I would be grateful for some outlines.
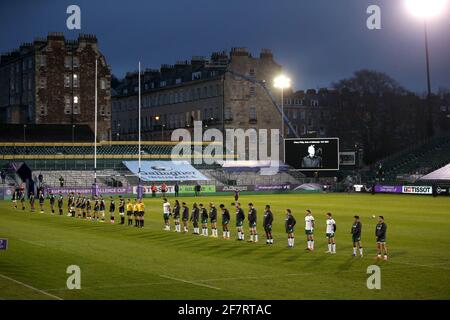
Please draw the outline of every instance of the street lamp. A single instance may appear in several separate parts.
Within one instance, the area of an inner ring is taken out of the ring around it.
[[[164,133],[164,129],[165,125],[161,123],[161,141],[165,140],[163,139]],[[161,117],[158,115],[157,115],[153,118],[157,121],[160,121]]]
[[[280,89],[281,89],[281,136],[284,140],[284,89],[290,88],[291,84],[291,79],[283,75],[278,75],[274,80],[274,87]]]
[[[72,124],[72,143],[74,143],[75,139],[75,124]]]
[[[23,134],[24,144],[26,141],[26,130],[27,126],[25,123],[23,126]]]
[[[431,96],[431,85],[430,72],[429,53],[428,40],[427,21],[431,18],[438,16],[439,14],[443,12],[448,3],[448,0],[405,0],[405,4],[410,13],[415,16],[423,19],[424,28],[425,50],[426,65],[427,83],[427,101],[428,117],[427,132],[430,137],[433,133],[432,120],[432,109],[430,100]]]

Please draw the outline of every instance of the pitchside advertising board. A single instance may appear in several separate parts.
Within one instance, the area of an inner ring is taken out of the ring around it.
[[[188,193],[194,193],[195,191],[195,185],[180,185],[179,187],[179,191],[181,194]],[[205,194],[206,193],[215,193],[216,191],[216,186],[214,185],[201,185],[201,193]],[[175,185],[166,185],[167,189],[166,193],[169,194],[174,194],[175,192]],[[142,186],[143,190],[143,194],[151,194],[151,186]],[[137,186],[133,186],[133,194],[137,194]],[[161,186],[157,186],[157,193],[161,193]]]
[[[406,194],[429,195],[433,194],[433,186],[409,186],[387,185],[375,185],[375,193],[391,193]],[[436,195],[450,195],[450,188],[445,186],[436,186],[435,189]],[[363,188],[357,188],[362,192]],[[356,187],[355,186],[355,190],[358,191]]]
[[[284,139],[284,155],[285,163],[301,171],[334,171],[339,170],[339,138],[300,138],[296,139]]]

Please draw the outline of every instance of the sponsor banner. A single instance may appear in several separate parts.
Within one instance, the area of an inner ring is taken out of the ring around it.
[[[432,193],[432,187],[430,186],[403,186],[402,189],[402,193],[409,194],[427,194],[431,195]]]
[[[298,185],[283,184],[279,184],[277,185],[255,185],[254,191],[287,191],[295,189]]]
[[[147,186],[141,185],[143,194],[151,194],[151,186]],[[166,185],[166,193],[169,194],[174,194],[174,185]],[[137,186],[133,186],[132,188],[132,192],[133,194],[137,194]],[[157,193],[161,193],[161,187],[160,185],[155,187],[157,187]]]
[[[8,239],[0,239],[0,250],[7,250],[8,246]]]
[[[142,181],[199,181],[210,180],[186,161],[142,161],[141,164],[140,176]],[[124,164],[133,174],[138,175],[139,171],[138,161],[123,161]]]
[[[81,188],[77,187],[76,188],[64,187],[55,187],[53,188],[51,187],[46,189],[47,194],[51,192],[54,194],[58,194],[60,193],[64,195],[66,195],[70,193],[91,194],[92,194],[92,187]],[[132,193],[132,191],[131,187],[98,187],[98,193],[101,194],[119,194],[117,195],[124,194],[128,194]]]
[[[195,191],[195,185],[182,185],[179,190],[181,194],[182,193],[194,193]],[[214,185],[201,185],[201,193],[215,193],[216,191],[216,186]]]
[[[219,192],[229,192],[240,191],[238,192],[247,191],[254,191],[254,186],[252,185],[240,185],[238,186],[217,186],[216,189]]]
[[[305,183],[296,187],[295,190],[313,191],[321,191],[323,190],[323,186],[322,184],[314,183]]]
[[[436,194],[439,195],[448,195],[446,196],[450,195],[450,187],[448,186],[437,186],[436,189]]]
[[[380,185],[376,185],[375,188],[375,192],[378,193],[402,193],[402,186],[398,186]]]

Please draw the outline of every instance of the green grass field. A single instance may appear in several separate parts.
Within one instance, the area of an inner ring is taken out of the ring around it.
[[[258,230],[261,240],[256,244],[237,242],[234,224],[234,210],[230,210],[232,216],[231,241],[163,231],[161,199],[146,199],[146,224],[144,229],[76,219],[65,216],[55,216],[12,209],[11,202],[0,201],[0,238],[9,238],[9,249],[0,253],[0,299],[284,299],[450,299],[450,199],[419,196],[332,194],[284,195],[243,195],[239,201],[245,205],[251,200],[258,209]],[[388,228],[389,261],[375,261],[374,215],[384,214]],[[354,214],[360,214],[363,225],[362,241],[365,248],[365,258],[352,258],[350,229]],[[310,253],[304,250],[306,245],[303,227],[304,210],[308,208],[312,210],[316,220],[316,250]],[[326,255],[325,214],[331,210],[337,223],[337,255]],[[263,206],[267,203],[271,204],[275,216],[274,227],[274,246],[266,246],[261,225]],[[288,249],[284,225],[284,210],[291,207],[297,220],[295,249]],[[81,269],[81,290],[68,290],[66,286],[67,275],[66,268],[70,265],[78,265]],[[368,265],[378,264],[381,268],[381,290],[369,290],[366,285]],[[190,206],[193,201],[224,203],[231,209],[232,196],[184,198]]]

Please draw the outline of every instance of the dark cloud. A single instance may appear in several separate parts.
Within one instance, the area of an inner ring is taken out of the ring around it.
[[[425,91],[425,65],[423,32],[422,23],[412,16],[403,8],[403,0],[231,0],[224,1],[198,0],[175,0],[153,1],[124,0],[92,1],[32,1],[1,2],[0,7],[0,50],[6,51],[31,40],[36,36],[44,36],[50,31],[65,31],[66,36],[75,38],[78,32],[68,31],[65,26],[66,7],[71,4],[80,4],[82,12],[82,33],[96,33],[100,42],[100,47],[116,75],[123,76],[125,72],[136,68],[139,58],[146,67],[157,67],[161,64],[189,58],[193,55],[208,55],[213,51],[229,49],[233,46],[245,46],[255,53],[266,47],[272,49],[277,60],[292,77],[296,88],[312,88],[329,86],[332,82],[351,75],[356,69],[369,68],[388,73],[409,89],[420,92]],[[429,22],[431,67],[433,89],[450,86],[450,15],[447,11],[442,17]],[[382,7],[382,30],[371,31],[366,28],[367,8],[371,3]]]

